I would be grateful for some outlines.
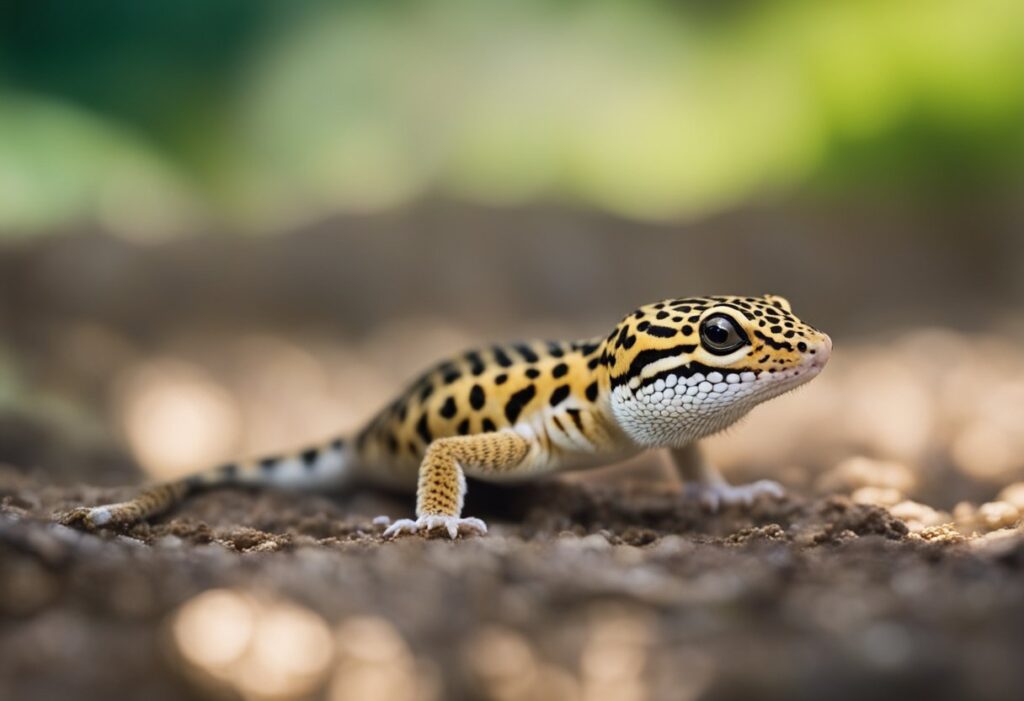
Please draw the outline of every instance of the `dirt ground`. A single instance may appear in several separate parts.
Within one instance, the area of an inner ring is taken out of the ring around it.
[[[914,535],[886,510],[837,497],[767,501],[711,515],[670,487],[649,483],[551,484],[511,490],[474,486],[466,512],[488,518],[491,535],[457,542],[409,537],[385,543],[374,514],[405,515],[410,500],[384,495],[339,497],[226,490],[200,496],[156,524],[136,526],[124,534],[83,533],[52,524],[50,515],[79,502],[95,503],[126,495],[125,490],[45,486],[10,467],[0,471],[0,699],[364,698],[459,699],[487,698],[674,699],[1019,698],[1024,681],[1024,541],[1018,532],[968,541],[940,529]],[[278,644],[272,656],[259,658],[259,639],[237,648],[259,674],[204,648],[202,642],[225,631],[216,617],[241,607]],[[196,639],[188,633],[193,618],[210,628]],[[300,653],[290,663],[280,657],[288,642]],[[222,598],[197,596],[214,588]]]

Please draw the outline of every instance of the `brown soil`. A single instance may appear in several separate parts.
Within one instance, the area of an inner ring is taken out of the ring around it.
[[[1018,698],[1024,679],[1024,540],[1012,536],[983,546],[954,537],[931,540],[909,536],[905,525],[878,507],[857,505],[842,497],[766,501],[712,515],[668,488],[645,485],[550,484],[515,490],[475,488],[467,512],[490,518],[491,535],[457,542],[409,537],[385,543],[373,514],[403,515],[410,501],[382,495],[324,496],[226,491],[199,496],[162,521],[117,533],[86,534],[52,524],[50,515],[82,500],[93,503],[125,495],[123,490],[45,487],[9,469],[0,476],[0,699],[158,699],[210,698],[211,688],[197,683],[167,642],[167,622],[178,607],[204,589],[228,587],[297,602],[334,627],[352,616],[371,614],[392,622],[416,657],[432,665],[438,699],[501,697],[467,661],[466,645],[483,631],[506,630],[520,636],[538,658],[575,676],[594,621],[607,614],[644,621],[643,690],[647,698]]]

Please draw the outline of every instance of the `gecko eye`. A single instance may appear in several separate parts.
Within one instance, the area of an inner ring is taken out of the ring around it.
[[[723,315],[716,315],[710,317],[703,322],[700,329],[702,343],[709,352],[719,355],[723,355],[731,353],[743,346],[747,341],[746,337],[738,330],[733,320]]]

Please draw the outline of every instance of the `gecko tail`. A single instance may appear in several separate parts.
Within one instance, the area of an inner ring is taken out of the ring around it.
[[[271,487],[284,489],[313,490],[336,488],[344,485],[354,474],[352,449],[349,442],[340,437],[327,444],[286,455],[267,457],[254,461],[227,464],[182,478],[145,487],[137,495],[126,501],[90,507],[80,507],[59,516],[59,521],[65,525],[89,529],[98,528],[120,528],[157,516],[180,504],[192,495],[218,487],[233,486]]]

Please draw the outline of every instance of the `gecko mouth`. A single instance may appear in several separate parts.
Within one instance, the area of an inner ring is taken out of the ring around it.
[[[790,368],[772,373],[761,373],[758,377],[758,383],[764,382],[766,395],[762,395],[761,401],[776,397],[806,384],[820,373],[829,359],[831,344],[829,343],[812,356],[808,355],[802,362]]]

